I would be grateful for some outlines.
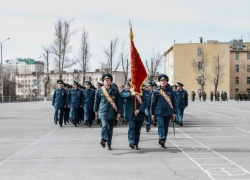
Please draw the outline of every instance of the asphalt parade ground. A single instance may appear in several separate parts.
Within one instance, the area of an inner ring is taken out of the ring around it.
[[[168,139],[166,143],[167,149],[162,149],[158,143],[157,127],[152,127],[151,132],[147,133],[144,126],[141,131],[141,138],[139,146],[142,150],[133,150],[129,148],[127,137],[127,132],[128,128],[120,123],[114,129],[112,151],[102,148],[100,144],[100,126],[95,124],[90,128],[82,124],[78,127],[68,124],[62,127],[53,123],[53,108],[50,102],[35,102],[0,104],[0,180],[14,179],[31,180],[38,179],[59,179],[76,180],[105,179],[141,179],[145,180],[160,179],[177,180],[191,179],[189,180],[224,179],[228,180],[235,179],[250,179],[250,102],[246,101],[207,102],[201,102],[197,101],[193,102],[189,101],[189,107],[185,110],[184,121],[184,127],[176,126],[176,136],[173,134],[172,123],[170,125]]]

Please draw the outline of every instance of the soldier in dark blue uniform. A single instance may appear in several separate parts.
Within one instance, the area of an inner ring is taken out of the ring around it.
[[[103,85],[103,83],[97,82],[96,86],[97,84],[97,89],[100,89]]]
[[[59,123],[62,128],[63,116],[64,108],[66,107],[67,103],[67,97],[66,93],[67,93],[65,89],[63,87],[63,81],[61,80],[59,80],[57,81],[58,87],[59,88],[55,89],[52,100],[52,104],[54,107],[55,108],[54,119],[55,124],[57,124],[58,116],[58,111],[59,113]]]
[[[119,91],[117,88],[111,85],[113,78],[111,74],[105,74],[102,76],[102,80],[104,83],[104,87],[103,89],[101,88],[97,90],[95,95],[94,110],[97,116],[99,115],[100,120],[101,118],[102,125],[101,136],[101,140],[100,144],[101,144],[104,149],[106,145],[106,141],[109,149],[110,150],[112,150],[111,146],[113,131],[114,124],[116,120],[116,118],[120,118],[121,115],[123,110],[122,108],[122,104]],[[111,100],[107,101],[108,94]],[[115,102],[111,105],[110,101],[111,101]]]
[[[158,81],[160,82],[160,86],[158,86],[156,90],[152,93],[151,106],[151,110],[152,118],[153,120],[156,116],[158,122],[158,126],[159,144],[160,144],[162,148],[166,148],[165,143],[167,138],[169,122],[172,116],[175,117],[178,109],[175,95],[172,89],[168,83],[168,76],[164,74],[163,74],[158,77]]]
[[[68,101],[67,101],[68,103],[68,107],[70,107],[70,116],[71,122],[73,118],[73,124],[74,124],[76,128],[77,126],[77,125],[79,117],[78,118],[79,112],[79,108],[82,107],[82,93],[80,89],[78,87],[78,83],[75,81],[73,81],[73,88],[69,90]]]
[[[66,107],[64,109],[64,123],[66,126],[66,122],[70,123],[69,122],[69,108],[66,104]],[[64,83],[64,88],[66,91],[66,96],[68,96],[69,92],[69,88],[70,86],[68,84]]]
[[[176,119],[178,124],[180,124],[180,126],[183,126],[183,120],[182,122],[184,110],[188,105],[188,95],[187,91],[183,89],[183,84],[179,82],[177,82],[177,90],[174,91],[176,96],[178,107],[178,109]]]
[[[77,124],[78,123],[79,126],[81,122],[82,123],[83,120],[84,122],[84,108],[82,107],[79,108],[79,113],[78,118],[79,116],[78,120]],[[81,91],[82,93],[86,88],[85,87],[79,84],[78,83],[78,87]]]
[[[151,102],[151,98],[153,91],[153,86],[154,86],[153,82],[149,81],[147,84],[145,91],[146,101],[147,99],[146,104],[146,106],[145,113],[147,117],[146,119],[147,119],[146,126],[146,130],[148,133],[150,129],[151,131],[150,125],[151,127],[151,122],[152,122],[150,110]]]
[[[86,90],[83,91],[83,100],[84,116],[84,121],[90,128],[93,122],[93,112],[94,102],[95,94],[95,90],[91,89],[92,85],[90,81],[86,81]]]
[[[126,116],[125,112],[126,113],[125,109],[126,107],[127,99],[125,98],[124,97],[122,101],[123,103],[123,118],[125,123],[127,124]],[[130,83],[128,80],[125,84],[125,89],[123,90],[130,90],[131,86],[130,87]]]
[[[97,90],[101,88],[103,85],[103,83],[97,82]],[[101,124],[101,120],[98,116],[97,117],[96,121],[98,121],[95,123],[100,124]],[[102,126],[103,125],[101,125],[101,126]]]
[[[147,104],[145,95],[140,96],[141,100],[141,103],[137,100],[135,96],[137,95],[139,96],[136,92],[132,92],[128,89],[127,89],[122,92],[121,93],[121,97],[125,99],[126,99],[125,104],[125,118],[127,121],[129,125],[128,135],[129,145],[130,148],[133,149],[139,150],[138,144],[139,144],[140,137],[141,125],[143,123],[144,117],[144,112]],[[135,100],[136,102],[136,108],[135,105]]]

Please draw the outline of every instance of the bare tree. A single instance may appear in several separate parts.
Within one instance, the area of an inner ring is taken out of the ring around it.
[[[100,64],[101,69],[104,69],[108,72],[107,73],[113,74],[113,72],[117,70],[120,64],[120,62],[115,60],[115,56],[117,51],[118,40],[117,36],[114,40],[110,40],[109,46],[104,49],[104,53],[107,59],[106,61],[100,61],[101,66]]]
[[[210,80],[214,85],[215,86],[214,93],[217,92],[217,89],[220,84],[223,83],[223,79],[225,74],[224,71],[224,69],[225,63],[222,62],[222,58],[223,56],[218,54],[218,56],[214,58],[213,65],[212,63],[213,76]]]
[[[146,67],[148,74],[148,80],[151,81],[152,81],[156,79],[158,75],[157,72],[159,65],[160,65],[163,58],[163,55],[160,55],[159,51],[156,55],[153,48],[152,53],[152,57],[150,61],[146,60],[145,63],[146,63]]]
[[[52,52],[55,56],[55,64],[57,68],[59,75],[59,79],[63,78],[62,77],[62,74],[65,68],[66,69],[72,67],[73,65],[77,63],[77,62],[74,58],[73,60],[68,58],[67,55],[69,53],[72,51],[72,46],[69,45],[71,36],[76,33],[76,29],[75,31],[71,31],[70,26],[72,22],[75,19],[73,19],[69,21],[59,18],[54,24],[54,30],[55,28],[54,36],[55,38],[53,44],[51,48],[51,54]]]
[[[198,53],[197,51],[199,58],[195,60],[194,58],[192,61],[192,66],[195,71],[196,72],[198,77],[196,78],[195,78],[200,85],[202,92],[204,92],[204,88],[205,86],[206,80],[210,78],[209,77],[207,73],[208,61],[208,53],[204,52],[202,47],[198,47]]]
[[[44,84],[44,97],[47,98],[47,95],[48,91],[47,91],[50,80],[50,60],[49,56],[51,52],[51,48],[47,48],[42,46],[43,50],[44,51],[42,57],[43,55],[44,60],[45,64],[44,62],[45,66],[44,79],[43,78]]]
[[[5,66],[3,69],[3,87],[4,95],[7,96],[12,96],[16,94],[16,86],[15,77],[13,72],[11,66]]]
[[[89,63],[88,65],[91,56],[90,52],[90,48],[89,37],[88,33],[83,27],[83,32],[81,40],[80,59],[79,57],[78,62],[80,65],[82,70],[82,74],[83,80],[82,78],[82,83],[83,85],[86,80],[85,75],[86,77],[86,72],[89,68]]]
[[[120,58],[120,62],[122,66],[122,69],[124,73],[124,78],[125,76],[124,81],[124,85],[128,79],[128,75],[129,71],[130,63],[128,59],[128,54],[126,53],[124,47],[125,49],[124,45],[125,47],[125,42],[124,40],[121,47]]]

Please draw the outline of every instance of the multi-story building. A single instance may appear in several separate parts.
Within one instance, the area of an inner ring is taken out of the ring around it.
[[[44,96],[45,92],[45,83],[47,76],[47,74],[42,73],[38,73],[37,77],[35,72],[31,74],[20,74],[15,76],[16,86],[16,95],[36,95],[38,91],[38,96]],[[62,79],[65,83],[72,84],[73,81],[77,81],[80,85],[85,85],[82,81],[83,78],[82,71],[74,70],[74,72],[66,72],[64,71],[62,75]],[[105,72],[105,70],[96,69],[95,71],[91,72],[86,72],[85,79],[85,81],[91,81],[91,82],[95,87],[97,83],[98,82],[102,82],[102,76]],[[47,90],[48,97],[53,95],[54,89],[58,88],[57,87],[57,83],[56,83],[59,78],[59,74],[55,71],[51,71],[50,74],[50,81]],[[120,71],[114,71],[113,74],[113,81],[120,87],[124,82],[125,81],[124,72]]]
[[[195,70],[196,69],[205,69],[205,83],[204,90],[209,98],[210,92],[215,90],[214,78],[215,74],[215,61],[219,58],[221,65],[221,80],[219,83],[217,91],[226,91],[229,95],[230,98],[234,98],[235,92],[240,91],[250,91],[250,42],[244,43],[242,39],[238,40],[234,40],[231,42],[220,42],[216,40],[208,40],[207,42],[203,43],[201,38],[200,43],[176,43],[167,50],[164,54],[164,69],[165,73],[169,76],[169,83],[174,84],[180,82],[184,84],[184,89],[186,89],[190,95],[192,91],[197,93],[201,91],[202,77],[200,72]],[[206,63],[205,68],[203,66],[204,59],[201,58],[205,58]],[[192,65],[196,64],[198,66],[196,68]]]
[[[9,78],[13,78],[15,75],[16,74],[30,74],[34,72],[44,72],[44,63],[40,61],[36,61],[32,59],[28,58],[18,58],[16,59],[6,60],[6,68],[8,68],[11,72],[11,77]]]

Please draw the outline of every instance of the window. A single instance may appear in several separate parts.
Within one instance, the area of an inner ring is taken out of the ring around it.
[[[247,60],[250,60],[250,52],[248,52],[247,55]]]
[[[239,60],[239,53],[237,51],[235,54],[235,60]]]
[[[250,65],[247,65],[247,72],[250,72]]]
[[[198,68],[199,70],[203,69],[202,62],[198,62]]]
[[[239,72],[239,65],[235,65],[235,72]]]
[[[198,84],[201,84],[202,80],[202,76],[198,76]]]
[[[239,84],[239,77],[235,77],[235,84]]]
[[[235,89],[235,93],[239,92],[239,89]]]
[[[247,84],[250,84],[250,77],[247,77]]]

